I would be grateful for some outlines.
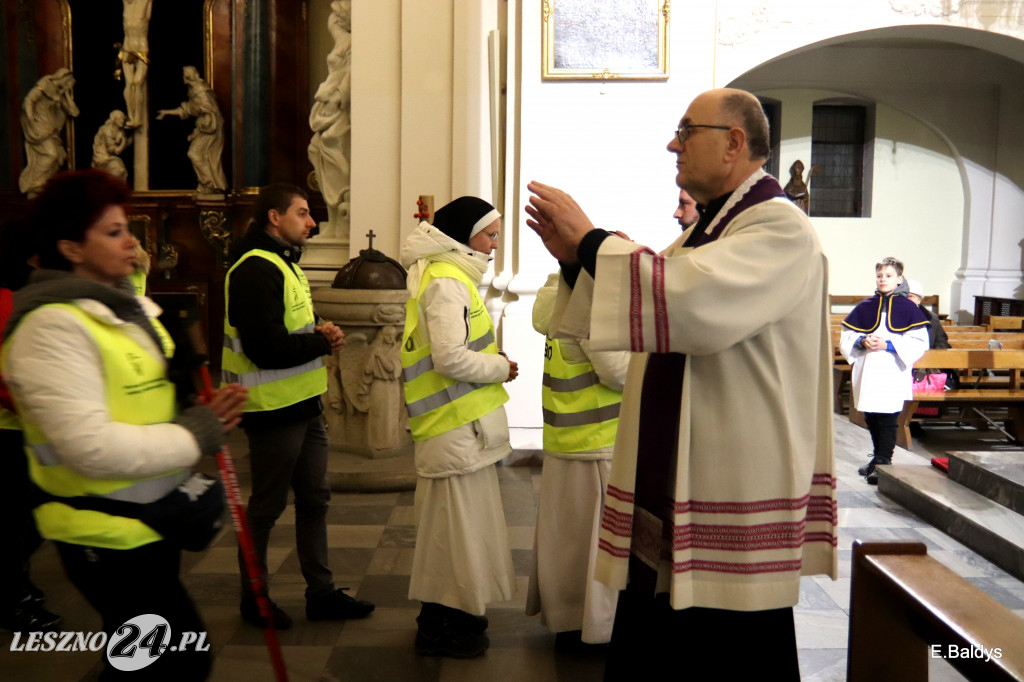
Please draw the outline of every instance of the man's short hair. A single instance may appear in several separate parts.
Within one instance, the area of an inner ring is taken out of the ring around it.
[[[893,257],[885,257],[880,262],[876,263],[875,270],[877,272],[886,266],[891,267],[896,271],[897,275],[902,276],[904,268],[903,262]]]
[[[253,220],[261,228],[265,228],[269,223],[269,210],[275,210],[281,214],[286,213],[294,198],[297,197],[308,200],[308,194],[297,186],[287,183],[274,183],[261,188],[254,205],[253,214]]]
[[[751,159],[767,159],[770,154],[770,137],[768,121],[758,100],[754,97],[746,93],[727,94],[723,99],[721,104],[722,112],[728,116],[741,122],[741,127],[745,132]]]

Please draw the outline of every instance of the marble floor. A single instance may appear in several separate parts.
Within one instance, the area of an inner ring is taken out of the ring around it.
[[[292,508],[285,513],[271,540],[270,561],[272,593],[277,602],[295,617],[295,628],[279,634],[290,679],[356,682],[379,681],[589,681],[602,679],[603,659],[555,654],[552,634],[523,613],[541,470],[534,466],[499,467],[499,476],[517,577],[515,599],[489,608],[491,647],[485,656],[471,661],[418,657],[412,647],[418,604],[406,599],[415,536],[412,492],[373,494],[334,494],[329,519],[330,560],[339,586],[351,586],[358,596],[375,602],[378,610],[367,620],[340,623],[307,621],[302,617],[303,584],[294,550]],[[856,538],[920,540],[926,544],[931,555],[1000,602],[1024,617],[1024,584],[881,495],[855,474],[871,447],[867,432],[835,417],[840,536],[840,578],[835,581],[822,577],[805,578],[795,612],[801,672],[804,682],[845,680],[851,544]],[[237,609],[238,582],[234,533],[228,530],[205,553],[185,555],[183,570],[185,583],[203,614],[216,657],[212,679],[223,682],[262,682],[274,679],[260,631],[242,622]],[[0,634],[0,679],[24,682],[94,679],[98,671],[96,653],[12,652],[10,634]],[[64,615],[64,631],[97,631],[100,620],[66,580],[52,545],[45,545],[33,559],[33,578],[48,595],[47,608]],[[952,449],[976,450],[1005,448],[997,437],[969,429],[933,427],[915,445],[915,453],[897,451],[895,462],[928,465],[928,457]],[[931,680],[950,681],[963,678],[939,660],[933,665]],[[233,439],[240,472],[246,471],[244,437]],[[241,472],[243,490],[248,477]]]

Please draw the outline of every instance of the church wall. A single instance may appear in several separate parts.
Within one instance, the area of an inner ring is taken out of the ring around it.
[[[403,82],[401,1],[396,0],[353,3],[352,64],[352,107],[351,256],[355,257],[366,244],[365,234],[372,228],[379,237],[374,247],[397,259],[400,243],[399,224],[403,206],[400,202],[400,187],[402,168],[402,86]]]
[[[950,288],[961,259],[964,196],[960,170],[950,146],[939,135],[916,119],[885,105],[878,105],[876,109],[870,218],[811,218],[830,262],[830,292],[836,294],[870,294],[873,290],[873,264],[886,255],[898,257],[906,264],[906,276],[922,281],[929,294],[939,293],[942,312],[948,312]],[[816,101],[843,95],[835,91],[795,90],[756,91],[758,95],[770,97],[781,102],[780,174],[784,183],[788,177],[788,169],[797,159],[810,168],[812,108]],[[814,176],[809,184],[813,195]]]
[[[974,295],[1018,297],[1022,294],[1021,217],[1024,213],[1024,177],[1019,156],[1024,115],[1019,93],[1024,85],[1024,65],[993,53],[951,45],[948,49],[932,46],[916,48],[829,47],[786,57],[757,69],[737,80],[738,86],[759,91],[785,86],[825,88],[887,105],[909,115],[945,139],[960,170],[964,206],[960,231],[959,265],[951,279],[941,285],[940,295],[948,292],[951,314],[962,319],[973,318]],[[927,229],[921,238],[931,239],[931,231]]]
[[[507,409],[515,448],[541,447],[540,380],[542,372],[542,338],[531,327],[530,313],[536,291],[558,266],[526,224],[522,205],[528,201],[527,183],[533,179],[566,190],[577,200],[598,227],[626,232],[632,239],[655,246],[666,245],[678,235],[679,226],[672,217],[677,201],[674,157],[665,149],[690,99],[713,84],[714,6],[710,3],[689,3],[684,14],[674,2],[670,28],[670,78],[662,81],[541,81],[541,0],[523,0],[520,4],[522,30],[517,45],[521,67],[519,118],[519,146],[508,152],[518,154],[518,173],[505,178],[518,199],[517,210],[508,213],[505,232],[514,232],[518,243],[516,271],[508,286],[519,299],[504,308],[502,335],[506,349],[524,349],[515,359],[520,363],[520,378],[508,387],[511,397]]]

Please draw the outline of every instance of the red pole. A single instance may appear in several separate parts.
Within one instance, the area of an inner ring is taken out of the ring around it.
[[[276,677],[278,682],[287,682],[288,678],[268,599],[265,593],[262,575],[259,567],[251,534],[243,505],[241,493],[233,460],[228,446],[224,443],[217,457],[218,465],[226,491],[226,495],[250,582],[250,588],[254,594],[259,611],[265,622],[264,636]],[[212,383],[208,366],[199,367],[204,387],[203,393],[208,402],[213,393]]]

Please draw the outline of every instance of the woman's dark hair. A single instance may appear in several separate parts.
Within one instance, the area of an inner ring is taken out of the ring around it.
[[[131,197],[131,190],[126,182],[104,171],[92,169],[58,173],[51,178],[30,204],[26,224],[39,258],[39,266],[43,268],[70,271],[73,265],[58,251],[57,244],[61,239],[81,243],[85,238],[85,233],[111,205],[125,205]]]

